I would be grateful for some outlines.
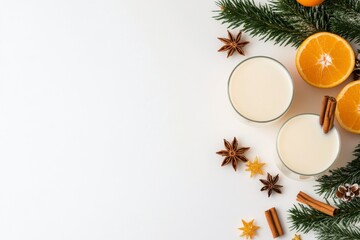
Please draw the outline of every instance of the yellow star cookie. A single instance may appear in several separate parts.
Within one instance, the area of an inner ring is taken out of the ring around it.
[[[294,238],[291,240],[302,240],[300,235],[295,234]]]
[[[242,227],[238,229],[242,231],[241,237],[246,237],[246,239],[250,238],[251,240],[256,234],[256,230],[259,229],[259,226],[254,225],[254,220],[249,221],[251,222],[247,222],[243,220],[242,219],[243,227]]]
[[[249,161],[248,162],[246,165],[247,169],[246,167],[245,171],[250,171],[251,175],[249,176],[252,177],[257,174],[263,175],[262,167],[266,164],[265,163],[261,163],[260,164],[259,159],[257,156],[253,162]]]

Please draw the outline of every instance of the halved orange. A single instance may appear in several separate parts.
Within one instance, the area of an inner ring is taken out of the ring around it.
[[[344,129],[353,133],[360,134],[360,81],[355,81],[346,85],[337,96],[337,101],[336,116],[337,120]]]
[[[306,7],[311,7],[319,5],[325,1],[323,0],[297,0],[297,2]]]
[[[350,44],[344,39],[338,35],[327,32],[319,32],[307,38],[300,46],[297,51],[296,58],[296,66],[299,73],[306,82],[313,86],[321,88],[330,88],[338,85],[347,79],[354,69],[355,59],[355,54]]]

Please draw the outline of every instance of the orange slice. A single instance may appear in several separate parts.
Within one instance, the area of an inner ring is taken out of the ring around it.
[[[336,111],[336,117],[341,126],[346,130],[355,133],[360,134],[360,81],[355,81],[346,85],[337,96],[337,102],[338,100]]]
[[[328,32],[319,32],[307,38],[300,46],[297,51],[296,58],[296,66],[299,73],[306,82],[313,86],[321,88],[330,88],[338,85],[347,79],[354,69],[355,59],[355,55],[353,50],[349,43],[346,40],[339,36]]]

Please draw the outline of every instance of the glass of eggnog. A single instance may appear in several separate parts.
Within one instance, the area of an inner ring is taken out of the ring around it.
[[[238,114],[243,118],[251,122],[262,123],[267,123],[278,119],[286,113],[292,102],[294,89],[292,79],[286,68],[278,61],[269,57],[261,56],[257,56],[246,59],[237,65],[230,75],[228,83],[228,93],[231,104]]]
[[[277,138],[277,150],[278,158],[277,165],[284,174],[291,178],[298,180],[314,179],[317,176],[329,169],[336,160],[340,151],[340,136],[338,131],[335,126],[326,134],[324,133],[319,121],[319,115],[307,113],[305,114],[301,114],[291,118],[284,123],[279,132]]]

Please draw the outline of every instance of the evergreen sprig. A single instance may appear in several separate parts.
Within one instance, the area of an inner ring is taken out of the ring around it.
[[[350,41],[353,41],[360,44],[360,2],[357,0],[332,0],[328,7],[329,11],[331,15],[330,21],[331,31],[345,37]]]
[[[290,229],[292,230],[296,230],[302,232],[307,233],[312,230],[317,228],[319,224],[323,221],[327,219],[325,214],[322,213],[312,208],[307,207],[301,204],[297,204],[299,205],[294,205],[293,208],[289,209],[288,214],[289,212],[289,216],[288,218],[291,225]]]
[[[317,180],[318,184],[316,186],[316,191],[319,195],[323,195],[326,199],[330,197],[334,197],[335,194],[339,185],[343,185],[347,183],[351,184],[358,183],[360,184],[360,143],[355,149],[353,153],[355,159],[347,164],[346,166],[334,170],[330,170],[328,174],[321,177]]]
[[[305,37],[311,34],[321,31],[329,31],[329,15],[327,14],[325,5],[322,5],[310,8],[301,6],[297,1],[291,0],[271,0],[270,5],[273,10],[280,14],[285,18],[289,25],[293,26],[296,30],[300,32],[307,33]]]
[[[229,28],[236,28],[241,27],[243,31],[247,32],[252,36],[256,36],[265,41],[272,40],[276,44],[297,46],[309,36],[317,32],[324,31],[332,32],[357,43],[360,43],[360,4],[358,0],[328,0],[319,6],[313,7],[305,7],[299,4],[294,0],[272,0],[267,4],[257,4],[252,0],[218,0],[216,3],[220,9],[214,12],[218,13],[214,18],[229,26]]]
[[[270,5],[256,5],[253,0],[219,0],[217,4],[221,10],[215,11],[219,14],[214,18],[228,24],[230,28],[236,28],[241,27],[252,36],[258,36],[265,41],[271,40],[278,44],[282,45],[282,44],[286,45],[290,44],[295,46],[299,45],[307,34],[299,31],[293,26],[286,21],[285,17],[273,9],[272,9]]]
[[[314,229],[323,228],[322,224],[328,227],[343,226],[355,225],[355,224],[360,223],[360,199],[358,198],[351,202],[337,201],[336,200],[335,205],[340,211],[333,217],[327,215],[319,211],[309,207],[300,204],[298,205],[294,205],[289,211],[289,221],[291,224],[291,229],[299,231],[306,233]]]
[[[360,228],[355,226],[354,226],[350,228],[346,226],[335,225],[330,227],[325,225],[321,225],[315,232],[316,238],[319,240],[359,240],[360,238]]]
[[[351,225],[355,224],[360,223],[360,198],[357,198],[350,202],[346,202],[342,201],[340,203],[336,203],[336,205],[339,209],[339,213],[336,216],[337,219],[334,219],[334,222],[337,222],[346,226],[347,225]]]

